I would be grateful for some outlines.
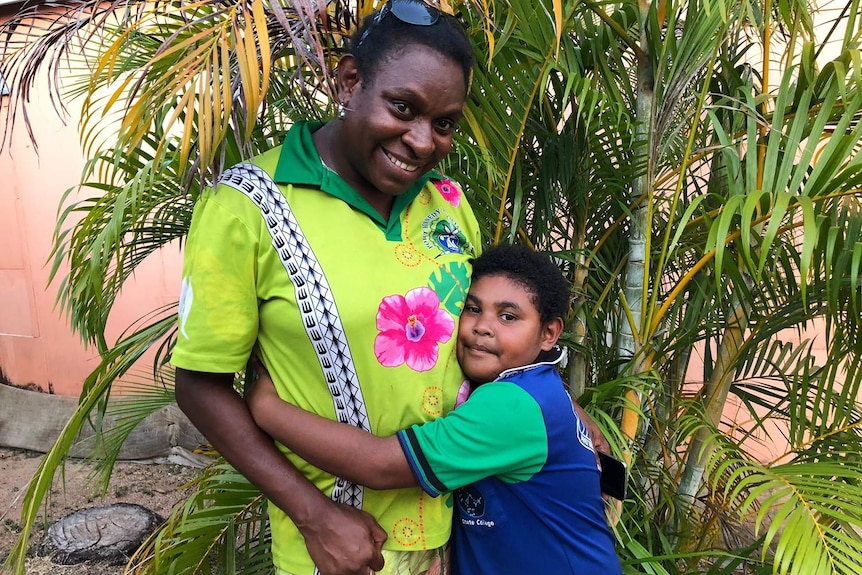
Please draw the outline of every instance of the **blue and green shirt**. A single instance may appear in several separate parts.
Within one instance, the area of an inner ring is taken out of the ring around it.
[[[455,510],[452,544],[452,562],[454,575],[474,575],[484,573],[520,575],[538,573],[558,575],[617,575],[622,572],[614,547],[614,539],[606,522],[595,454],[586,428],[576,414],[555,366],[545,363],[506,371],[497,380],[478,386],[465,403],[443,418],[398,432],[398,438],[422,489],[434,496],[454,490]]]

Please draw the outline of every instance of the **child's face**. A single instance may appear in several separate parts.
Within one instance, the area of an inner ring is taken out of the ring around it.
[[[483,276],[472,283],[460,317],[456,350],[458,360],[466,376],[477,384],[494,380],[504,370],[532,364],[541,351],[550,350],[556,342],[562,330],[562,319],[558,318],[544,325],[527,289],[505,276]]]

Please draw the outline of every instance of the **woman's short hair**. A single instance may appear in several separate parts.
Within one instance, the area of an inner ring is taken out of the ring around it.
[[[437,21],[432,25],[416,25],[403,22],[397,17],[390,13],[381,18],[375,18],[379,10],[364,19],[361,25],[353,34],[350,41],[350,53],[356,61],[357,67],[362,74],[365,82],[372,83],[376,72],[390,55],[408,46],[421,45],[429,48],[459,65],[463,72],[465,88],[469,90],[470,81],[474,64],[474,56],[472,47],[461,22],[453,16],[441,12]]]

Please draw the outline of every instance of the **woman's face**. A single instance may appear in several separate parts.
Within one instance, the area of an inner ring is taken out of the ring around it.
[[[392,198],[405,192],[423,175],[435,166],[449,152],[455,127],[462,115],[466,89],[461,68],[457,63],[422,45],[411,45],[390,54],[379,63],[370,84],[365,82],[351,57],[344,58],[339,66],[340,96],[348,111],[340,126],[340,136],[333,168],[376,208],[381,204],[391,206]]]

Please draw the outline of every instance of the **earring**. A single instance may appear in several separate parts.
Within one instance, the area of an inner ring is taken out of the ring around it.
[[[339,120],[344,120],[347,115],[348,109],[343,102],[339,102],[337,109],[336,118]]]

